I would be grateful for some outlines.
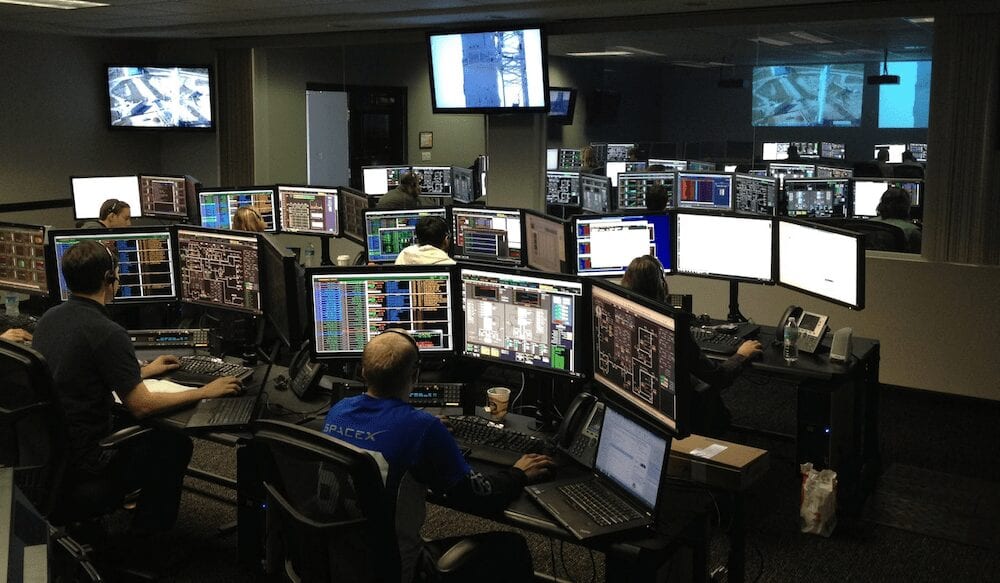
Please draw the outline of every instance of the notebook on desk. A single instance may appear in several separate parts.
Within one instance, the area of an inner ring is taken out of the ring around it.
[[[527,494],[579,540],[587,539],[646,526],[653,522],[663,473],[666,465],[670,439],[654,433],[616,408],[607,406],[599,441],[594,472],[586,476],[533,485],[525,488]]]

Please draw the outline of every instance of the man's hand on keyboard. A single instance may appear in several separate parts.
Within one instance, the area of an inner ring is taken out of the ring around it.
[[[454,427],[447,415],[438,415],[437,417],[448,430],[449,432],[454,433]]]
[[[214,398],[231,396],[237,394],[241,388],[239,381],[232,376],[221,377],[203,386],[204,398]]]
[[[157,377],[165,373],[180,367],[180,361],[177,356],[171,355],[161,355],[142,368],[142,374],[143,378],[150,378]]]
[[[536,482],[545,479],[551,474],[551,470],[555,465],[554,459],[546,455],[530,453],[524,455],[512,466],[521,470],[525,475],[529,482]]]
[[[756,340],[747,340],[741,344],[737,350],[737,354],[738,354],[748,359],[759,358],[763,356],[763,348],[761,343]]]
[[[18,328],[12,328],[0,334],[0,338],[12,342],[30,342],[32,339],[32,335],[24,329]]]

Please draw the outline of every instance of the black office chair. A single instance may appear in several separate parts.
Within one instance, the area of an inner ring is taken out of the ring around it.
[[[904,252],[908,252],[909,248],[905,232],[899,227],[885,222],[860,219],[844,219],[836,226],[849,230],[862,233],[864,237],[864,245],[866,250],[874,250]]]
[[[893,177],[898,178],[919,179],[923,179],[925,175],[924,170],[922,167],[910,164],[898,164],[893,167]]]
[[[883,172],[881,167],[876,161],[861,161],[863,162],[858,162],[853,165],[853,176],[856,178],[877,177],[883,177]]]

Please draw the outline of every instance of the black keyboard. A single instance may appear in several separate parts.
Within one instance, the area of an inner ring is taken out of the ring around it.
[[[642,515],[622,501],[618,496],[595,480],[565,484],[558,488],[561,493],[570,504],[585,513],[597,524],[601,526],[608,526],[620,524],[633,520],[641,519]]]
[[[242,365],[226,362],[214,357],[199,355],[180,357],[180,367],[168,373],[165,377],[178,382],[193,382],[201,384],[205,384],[217,378],[227,376],[233,376],[242,382],[250,379],[253,375],[254,369]]]
[[[691,334],[695,342],[703,351],[726,355],[731,355],[735,353],[743,340],[738,336],[697,328],[691,328]]]
[[[255,399],[249,398],[241,398],[235,399],[231,398],[222,400],[215,406],[210,419],[209,424],[215,425],[236,424],[243,424],[248,422],[252,415]]]
[[[22,314],[15,316],[9,316],[4,313],[0,315],[0,333],[1,333],[9,329],[19,328],[33,334],[35,330],[37,319],[33,317]]]
[[[480,460],[505,465],[512,465],[524,454],[544,449],[545,440],[534,436],[502,428],[486,419],[476,416],[448,416],[452,429],[453,435],[461,448],[469,450],[469,457]]]

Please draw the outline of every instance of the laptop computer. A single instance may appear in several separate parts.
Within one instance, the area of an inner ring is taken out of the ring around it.
[[[669,439],[650,430],[613,406],[606,406],[594,470],[590,475],[527,486],[525,490],[531,498],[577,538],[582,540],[646,526],[653,522],[663,473],[665,469],[670,448]]]
[[[267,368],[256,395],[249,396],[213,398],[203,399],[198,402],[191,417],[185,425],[186,429],[239,429],[247,426],[258,417],[260,406],[276,353],[272,353],[271,362]]]

